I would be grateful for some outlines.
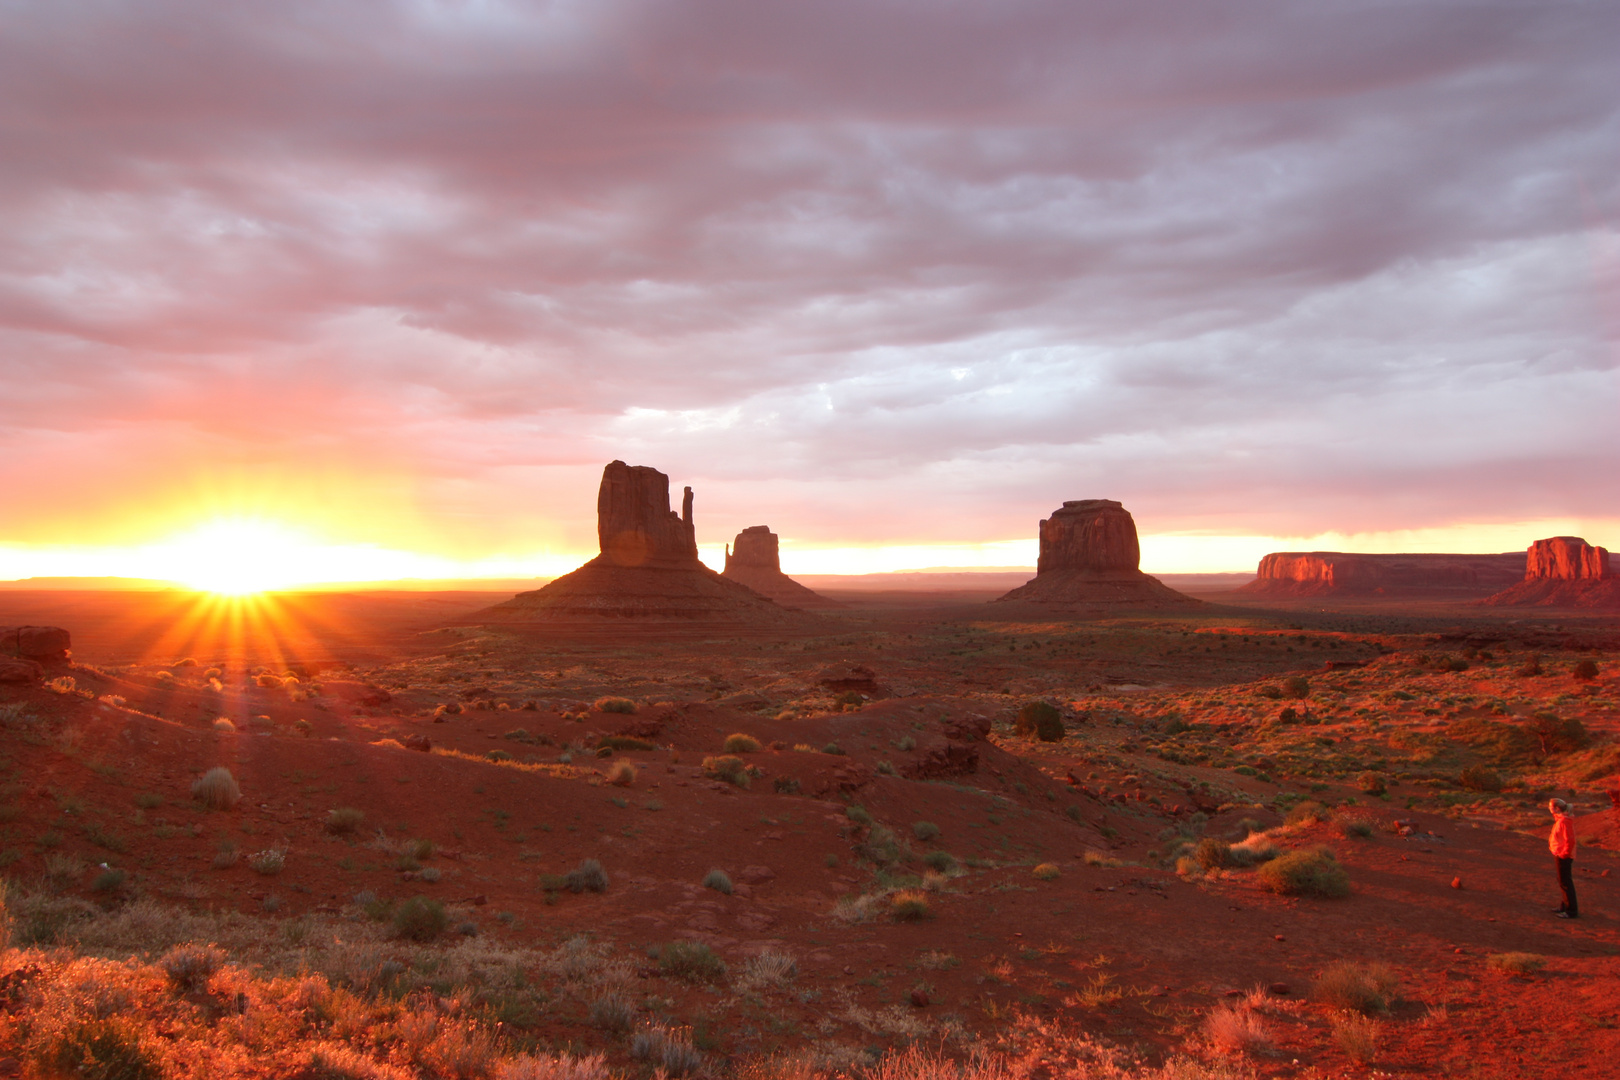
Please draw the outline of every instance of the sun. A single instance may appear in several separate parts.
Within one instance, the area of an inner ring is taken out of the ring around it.
[[[227,596],[244,596],[282,588],[308,579],[308,545],[293,532],[275,523],[252,519],[235,519],[211,522],[177,539],[169,546],[176,559],[170,576],[180,583],[199,590]]]

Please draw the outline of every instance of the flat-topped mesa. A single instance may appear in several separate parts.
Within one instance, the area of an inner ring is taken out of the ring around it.
[[[1133,574],[1139,572],[1140,550],[1134,519],[1118,501],[1104,499],[1066,500],[1060,509],[1039,523],[1039,551],[1037,574],[1066,571],[1094,574]]]
[[[1604,608],[1620,608],[1620,579],[1613,574],[1607,549],[1589,544],[1580,537],[1561,536],[1537,540],[1527,550],[1523,580],[1481,602],[1493,606],[1526,606]]]
[[[670,510],[668,476],[649,466],[630,466],[617,459],[604,468],[598,496],[598,530],[601,561],[616,566],[639,567],[689,568],[699,565],[693,518],[693,490],[686,486],[680,515]]]
[[[739,583],[785,607],[799,609],[841,607],[838,603],[824,597],[782,573],[779,556],[779,537],[764,524],[746,528],[736,536],[732,545],[728,546],[723,577]]]
[[[1173,590],[1139,570],[1140,550],[1134,519],[1120,502],[1104,499],[1069,500],[1039,525],[1039,552],[1036,578],[1004,595],[995,602],[1024,602],[1060,609],[1157,609],[1198,606],[1202,603]]]
[[[1555,580],[1562,581],[1599,580],[1611,577],[1610,554],[1605,548],[1590,545],[1581,537],[1562,536],[1534,541],[1527,551],[1525,580]]]
[[[1256,580],[1238,590],[1243,593],[1282,596],[1372,595],[1405,596],[1484,595],[1512,584],[1522,576],[1525,559],[1521,553],[1487,554],[1415,553],[1397,554],[1375,554],[1319,551],[1315,552],[1278,552],[1265,555],[1258,565]]]

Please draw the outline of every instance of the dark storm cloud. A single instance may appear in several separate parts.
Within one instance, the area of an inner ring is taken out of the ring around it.
[[[1111,493],[1151,509],[1160,524],[1300,532],[1611,511],[1618,390],[1614,373],[1620,9],[1611,4],[505,3],[384,4],[0,3],[0,433],[11,452],[71,473],[75,432],[129,456],[195,439],[252,453],[407,462],[428,485],[472,485],[491,507],[511,497],[517,471],[631,456],[710,481],[792,486],[798,531],[876,539],[906,533],[899,495],[956,500],[970,520],[916,527],[946,537],[1016,535],[1059,498]],[[841,486],[866,516],[830,525],[814,510]]]

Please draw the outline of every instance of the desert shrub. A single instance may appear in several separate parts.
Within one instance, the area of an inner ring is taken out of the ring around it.
[[[438,868],[434,867],[428,867],[418,871],[418,880],[430,883],[435,883],[441,880],[442,874]]]
[[[76,680],[70,676],[60,676],[45,682],[44,687],[60,695],[68,695],[76,692]]]
[[[633,785],[638,776],[638,772],[635,765],[627,760],[618,760],[608,771],[606,777],[608,783],[615,786],[626,787]]]
[[[1270,891],[1283,895],[1297,895],[1327,898],[1344,898],[1350,892],[1348,875],[1329,849],[1320,847],[1292,851],[1265,863],[1257,873],[1261,885]]]
[[[913,824],[912,831],[917,840],[924,842],[932,841],[941,835],[941,829],[937,824],[926,821],[918,821]]]
[[[726,738],[723,744],[723,750],[725,754],[738,754],[758,752],[761,748],[761,744],[757,738],[744,733],[733,733]]]
[[[598,860],[589,858],[584,860],[573,870],[564,875],[564,887],[575,894],[587,892],[601,893],[606,891],[609,881],[602,864]]]
[[[212,861],[214,869],[227,869],[236,865],[240,857],[240,853],[234,841],[227,839],[221,842]]]
[[[1269,1047],[1270,1041],[1261,1020],[1252,1009],[1242,1004],[1219,1004],[1206,1017],[1204,1031],[1212,1047],[1220,1053],[1240,1054]]]
[[[612,1075],[606,1065],[604,1055],[598,1054],[582,1057],[564,1053],[556,1055],[521,1055],[496,1063],[493,1080],[612,1080]]]
[[[1507,952],[1487,956],[1487,964],[1491,969],[1522,975],[1532,974],[1544,968],[1546,961],[1542,955],[1526,952]]]
[[[510,752],[497,748],[489,750],[485,753],[484,757],[491,762],[501,762],[514,760],[513,756]]]
[[[120,1014],[103,1017],[92,1013],[88,1015],[71,1014],[56,1017],[33,1037],[30,1054],[53,1075],[84,1077],[88,1080],[158,1080],[163,1074],[157,1050],[151,1044],[155,1039],[141,1018]]]
[[[91,890],[98,893],[114,893],[122,889],[128,879],[128,875],[126,871],[120,868],[106,868],[99,873],[92,879]]]
[[[1034,700],[1026,703],[1020,708],[1015,721],[1015,732],[1021,735],[1033,737],[1046,742],[1062,741],[1065,731],[1062,715],[1057,707],[1046,701]]]
[[[1350,1060],[1359,1065],[1368,1065],[1375,1059],[1380,1032],[1379,1022],[1366,1016],[1352,1013],[1332,1017],[1332,1027],[1335,1041]]]
[[[1590,737],[1582,721],[1575,717],[1561,718],[1550,712],[1542,711],[1534,715],[1522,725],[1537,742],[1544,756],[1582,749],[1590,743]]]
[[[313,731],[313,726],[307,719],[299,719],[294,722],[293,727],[303,737],[308,737],[312,735]]]
[[[602,747],[607,747],[616,751],[636,751],[645,752],[657,749],[656,745],[646,740],[629,736],[615,735],[610,735],[599,738],[597,746]],[[548,737],[542,735],[534,738],[549,746],[550,742]]]
[[[658,969],[665,974],[691,982],[712,982],[724,976],[728,967],[706,944],[692,941],[676,941],[663,946],[658,953]]]
[[[845,816],[857,825],[868,827],[872,825],[873,819],[868,811],[860,804],[851,804],[845,808]]]
[[[947,852],[938,849],[927,852],[923,857],[923,862],[932,869],[941,873],[947,873],[955,869],[957,865],[957,860]]]
[[[821,752],[828,755],[841,756],[846,752],[835,742],[829,742],[823,747]]]
[[[1192,857],[1201,870],[1207,871],[1224,867],[1232,861],[1231,845],[1213,837],[1205,837],[1198,842],[1193,851]]]
[[[895,748],[903,752],[909,752],[915,749],[916,745],[916,741],[914,737],[908,735],[903,737],[894,743]]]
[[[1581,681],[1592,681],[1598,677],[1599,669],[1595,661],[1588,658],[1580,660],[1573,666],[1572,673],[1574,678]]]
[[[348,807],[332,809],[328,814],[325,824],[325,830],[329,833],[336,835],[349,835],[356,832],[364,819],[364,813],[356,808]]]
[[[1071,804],[1065,808],[1065,814],[1074,821],[1078,823],[1084,821],[1084,814],[1082,808],[1076,804]]]
[[[891,895],[889,899],[889,913],[894,920],[904,922],[913,922],[925,920],[931,916],[931,910],[926,893],[918,890],[902,890]]]
[[[616,994],[607,994],[592,1001],[589,1010],[589,1019],[592,1025],[600,1029],[611,1032],[621,1032],[628,1031],[634,1023],[635,1007],[631,1002]]]
[[[773,790],[779,794],[798,794],[801,789],[801,783],[797,778],[787,777],[778,777],[773,779]]]
[[[1032,871],[1032,875],[1038,880],[1049,881],[1058,878],[1061,873],[1060,868],[1054,863],[1042,863],[1035,866]]]
[[[887,760],[879,760],[875,766],[875,770],[879,775],[893,776],[897,775],[896,771],[892,763]]]
[[[193,783],[191,789],[194,798],[210,809],[221,810],[231,809],[241,799],[241,792],[231,772],[223,766],[218,766],[209,770]]]
[[[597,710],[605,713],[624,714],[635,714],[638,710],[634,702],[627,698],[610,696],[597,699],[594,705]]]
[[[702,762],[702,768],[705,773],[713,778],[729,783],[740,788],[748,788],[751,779],[745,763],[738,757],[731,755],[705,757]]]
[[[1525,725],[1498,722],[1479,717],[1472,717],[1452,723],[1446,731],[1446,738],[1470,747],[1488,764],[1499,766],[1534,761],[1538,754],[1538,739]]]
[[[1296,805],[1288,813],[1285,818],[1285,824],[1290,825],[1297,825],[1310,824],[1329,820],[1330,814],[1327,808],[1318,802],[1307,800]]]
[[[272,848],[255,852],[247,857],[248,865],[256,872],[269,877],[278,874],[285,868],[286,854],[284,849]]]
[[[445,931],[448,921],[447,913],[441,902],[419,894],[407,900],[394,909],[392,920],[395,934],[399,937],[413,941],[424,942],[434,940]]]
[[[767,949],[745,961],[743,981],[755,984],[782,985],[789,983],[796,975],[798,970],[796,960],[790,953]]]
[[[171,985],[180,993],[191,993],[204,989],[215,971],[223,964],[226,958],[225,953],[215,946],[192,943],[187,943],[174,947],[161,957],[159,964]]]
[[[216,731],[226,734],[234,733],[237,729],[236,725],[228,717],[218,717],[212,723],[212,728]]]
[[[631,1058],[654,1064],[654,1074],[672,1077],[693,1075],[701,1070],[703,1065],[702,1055],[692,1044],[691,1030],[685,1027],[673,1028],[658,1024],[648,1023],[638,1028],[632,1036],[630,1047]]]
[[[1458,777],[1458,784],[1465,789],[1482,792],[1497,792],[1503,788],[1503,779],[1496,771],[1485,765],[1475,764],[1462,770]]]
[[[276,688],[283,685],[282,679],[272,674],[267,673],[263,673],[256,676],[254,680],[256,686],[263,688]]]
[[[1398,983],[1394,971],[1388,965],[1380,963],[1361,964],[1349,961],[1342,961],[1328,965],[1313,984],[1312,994],[1316,999],[1333,1008],[1368,1014],[1387,1012],[1393,1000]]]
[[[1335,816],[1335,823],[1341,834],[1347,837],[1362,838],[1371,837],[1375,831],[1375,824],[1373,819],[1366,814],[1353,812],[1347,813],[1342,812]]]
[[[1384,777],[1376,772],[1368,771],[1360,774],[1357,779],[1359,789],[1364,793],[1375,796],[1380,796],[1387,793],[1387,785]]]
[[[834,696],[834,704],[842,708],[859,709],[866,700],[866,696],[857,691],[849,690]]]
[[[711,869],[704,877],[702,883],[704,887],[729,895],[733,893],[734,887],[729,875],[719,869]]]
[[[1280,688],[1283,697],[1295,700],[1302,700],[1308,698],[1310,693],[1310,683],[1304,676],[1292,676],[1283,680]]]

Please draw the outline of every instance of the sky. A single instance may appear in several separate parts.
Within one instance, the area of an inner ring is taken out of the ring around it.
[[[1149,571],[1248,570],[1270,549],[1510,551],[1557,532],[1620,545],[1620,63],[1620,6],[1610,2],[1346,2],[581,0],[577,2],[0,0],[0,579],[57,573],[175,575],[210,559],[254,560],[272,578],[555,574],[595,554],[594,491],[606,461],[653,465],[695,491],[699,539],[707,559],[744,526],[771,525],[790,573],[1034,564],[1036,523],[1067,499],[1116,498],[1135,514]]]

